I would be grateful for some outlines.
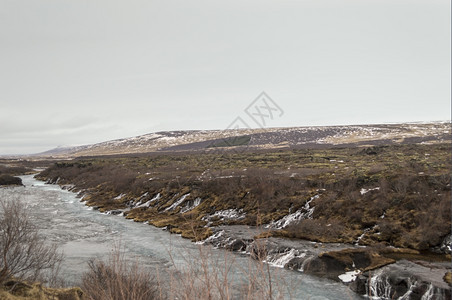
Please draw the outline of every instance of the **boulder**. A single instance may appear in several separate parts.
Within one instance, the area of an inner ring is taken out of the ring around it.
[[[242,251],[246,250],[247,246],[247,245],[243,240],[239,239],[235,240],[225,248],[231,251]]]

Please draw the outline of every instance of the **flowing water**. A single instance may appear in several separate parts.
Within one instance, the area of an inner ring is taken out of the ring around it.
[[[162,270],[171,270],[175,266],[183,266],[186,261],[199,256],[200,247],[204,248],[178,236],[143,223],[137,223],[120,216],[103,214],[88,207],[81,203],[74,193],[62,189],[57,185],[49,185],[34,179],[32,175],[21,176],[25,187],[9,187],[0,189],[0,199],[19,199],[25,202],[30,209],[32,217],[41,232],[49,242],[57,243],[64,252],[65,257],[62,269],[62,274],[67,283],[77,285],[80,281],[81,276],[87,269],[87,263],[90,259],[107,257],[117,243],[121,243],[127,256],[132,259],[137,260],[143,265]],[[362,299],[340,283],[306,275],[300,272],[271,267],[270,272],[277,278],[289,283],[290,293],[294,299]],[[239,282],[243,280],[244,272],[243,267],[253,264],[247,255],[233,254],[220,249],[201,249],[201,251],[208,251],[213,258],[231,257],[234,262],[231,272],[231,279]]]

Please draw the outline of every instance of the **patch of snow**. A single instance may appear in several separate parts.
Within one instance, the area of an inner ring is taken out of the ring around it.
[[[245,218],[246,214],[244,212],[243,214],[243,209],[238,210],[236,209],[228,209],[226,210],[217,211],[210,217],[219,217],[223,219],[241,219]]]
[[[376,188],[366,189],[362,188],[360,191],[361,195],[363,195],[371,191],[378,190],[381,188],[379,187],[374,187]]]
[[[341,281],[345,283],[347,283],[351,282],[355,280],[358,274],[359,275],[361,272],[358,270],[353,270],[355,271],[350,271],[345,273],[338,276]]]
[[[119,200],[125,196],[127,195],[123,193],[121,193],[121,194],[114,198],[114,200]]]

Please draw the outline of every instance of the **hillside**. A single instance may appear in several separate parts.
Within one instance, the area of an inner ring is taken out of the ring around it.
[[[136,153],[159,152],[208,152],[217,150],[242,149],[250,150],[284,148],[321,148],[343,146],[362,146],[415,143],[431,144],[436,143],[442,143],[451,139],[450,128],[450,122],[433,122],[431,123],[417,123],[370,125],[338,126],[275,128],[245,129],[229,130],[201,130],[157,132],[129,138],[120,139],[89,145],[73,147],[60,147],[35,155],[42,157],[69,158],[73,157]]]

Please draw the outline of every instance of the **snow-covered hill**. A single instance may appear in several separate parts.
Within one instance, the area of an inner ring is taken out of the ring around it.
[[[115,140],[84,146],[57,148],[38,154],[39,156],[54,157],[64,157],[87,156],[131,153],[189,151],[210,151],[220,148],[224,150],[238,148],[263,149],[289,147],[319,147],[343,145],[349,145],[362,146],[401,143],[434,143],[451,141],[451,124],[449,120],[444,122],[414,123],[371,125],[335,126],[248,129],[224,130],[200,130],[159,132]]]

